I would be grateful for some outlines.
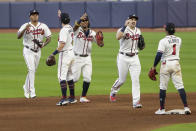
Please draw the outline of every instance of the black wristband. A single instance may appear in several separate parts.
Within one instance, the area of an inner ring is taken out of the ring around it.
[[[124,26],[121,28],[121,32],[124,32],[126,28],[126,26]]]
[[[51,54],[55,55],[59,53],[59,52],[60,51],[56,50]]]

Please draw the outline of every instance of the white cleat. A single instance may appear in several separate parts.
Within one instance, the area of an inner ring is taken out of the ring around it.
[[[133,104],[133,108],[142,108],[142,104],[139,102],[135,104]]]
[[[191,113],[191,112],[190,108],[186,107],[184,107],[184,110],[186,115],[190,115]]]
[[[24,87],[23,85],[24,94],[25,98],[29,99],[30,97],[29,91],[27,91]]]
[[[157,115],[162,115],[166,114],[165,109],[159,109],[154,113]]]
[[[83,103],[89,103],[91,101],[85,97],[80,97],[80,102]]]

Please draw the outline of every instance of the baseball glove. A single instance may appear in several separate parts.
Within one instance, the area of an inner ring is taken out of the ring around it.
[[[39,47],[42,48],[42,46],[41,42],[38,41],[40,40],[35,39],[31,40]]]
[[[104,46],[103,37],[104,39],[102,31],[98,31],[96,34],[96,41],[98,45],[98,46],[103,47]]]
[[[142,50],[146,47],[145,46],[144,38],[141,34],[138,40],[138,47],[141,51]]]
[[[156,78],[157,73],[158,74],[156,70],[157,69],[153,69],[151,68],[148,74],[149,78],[154,81],[158,80]]]
[[[55,65],[56,63],[56,61],[54,55],[50,55],[47,59],[46,61],[46,65],[51,66]]]

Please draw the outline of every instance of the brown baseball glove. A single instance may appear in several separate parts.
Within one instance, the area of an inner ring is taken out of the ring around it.
[[[54,55],[50,55],[47,59],[46,61],[46,65],[51,66],[55,65],[56,63],[56,61]]]
[[[104,39],[102,31],[98,31],[96,34],[96,39],[98,46],[103,47],[104,46],[103,37]]]
[[[149,78],[154,81],[158,80],[156,79],[156,75],[159,73],[155,70],[157,69],[153,69],[151,68],[148,74]]]

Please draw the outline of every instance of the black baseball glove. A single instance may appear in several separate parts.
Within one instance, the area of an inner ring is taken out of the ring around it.
[[[138,40],[138,47],[141,51],[142,50],[146,47],[145,46],[144,38],[141,34]]]
[[[42,48],[42,46],[41,42],[38,41],[40,40],[35,39],[31,40],[39,47]]]

